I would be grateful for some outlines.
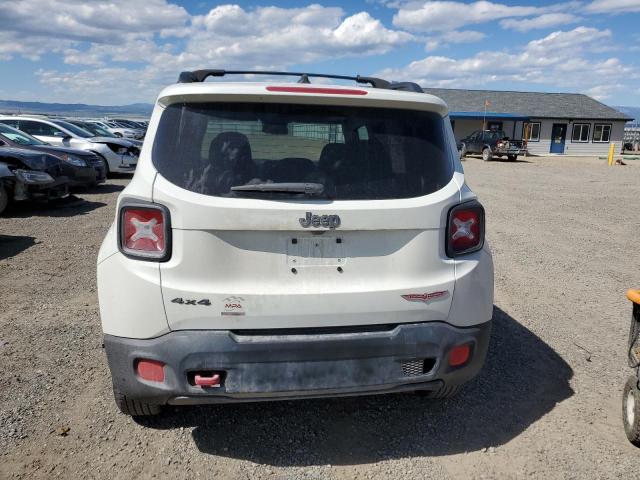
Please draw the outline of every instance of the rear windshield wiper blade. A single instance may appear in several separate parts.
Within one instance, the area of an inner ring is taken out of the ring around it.
[[[324,191],[324,185],[319,183],[271,183],[255,184],[234,186],[229,190],[239,192],[257,192],[294,193],[310,195],[321,195]]]

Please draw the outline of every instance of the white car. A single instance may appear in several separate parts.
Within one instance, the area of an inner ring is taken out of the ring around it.
[[[104,162],[107,173],[134,173],[138,160],[139,148],[127,140],[117,138],[97,137],[90,132],[63,120],[23,116],[0,116],[0,122],[23,131],[51,145],[90,151],[98,155]]]
[[[140,132],[136,130],[111,123],[112,122],[106,122],[94,120],[87,120],[86,123],[92,124],[104,129],[118,137],[139,140],[145,136]]]
[[[466,184],[445,103],[437,97],[415,92],[416,84],[392,84],[376,79],[353,77],[373,87],[279,83],[202,82],[209,75],[222,75],[219,70],[182,73],[181,83],[164,88],[157,100],[135,176],[118,198],[115,219],[99,251],[97,270],[99,302],[105,346],[116,402],[122,412],[132,415],[158,414],[163,406],[419,391],[438,398],[452,395],[481,369],[488,348],[493,304],[493,262],[485,241],[484,209]]]

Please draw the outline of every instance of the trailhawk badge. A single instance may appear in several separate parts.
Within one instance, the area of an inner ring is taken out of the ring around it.
[[[421,302],[426,303],[432,300],[439,298],[445,297],[450,292],[446,291],[437,291],[428,293],[420,294],[411,294],[401,295],[404,300],[415,302]]]
[[[299,218],[299,222],[303,228],[307,228],[311,227],[318,228],[323,227],[327,228],[334,229],[340,226],[341,220],[338,215],[314,215],[310,212],[306,212],[306,216],[303,218]]]

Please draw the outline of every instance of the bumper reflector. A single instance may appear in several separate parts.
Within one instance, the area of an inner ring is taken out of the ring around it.
[[[164,363],[154,360],[141,359],[137,362],[136,371],[139,377],[145,380],[149,381],[160,382],[164,382]]]
[[[471,349],[469,343],[464,345],[456,346],[449,352],[449,366],[460,366],[466,364],[470,357]]]

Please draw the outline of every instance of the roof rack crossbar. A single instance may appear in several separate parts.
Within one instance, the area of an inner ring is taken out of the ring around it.
[[[388,88],[391,84],[386,80],[373,77],[337,75],[300,72],[266,71],[238,70],[206,69],[205,70],[185,71],[179,75],[178,83],[193,83],[202,82],[207,78],[211,76],[218,77],[222,77],[226,75],[259,75],[282,76],[299,76],[303,83],[308,82],[309,77],[326,78],[345,80],[351,80],[360,83],[369,83],[375,88]]]
[[[392,82],[387,88],[392,90],[407,91],[419,93],[425,93],[422,89],[417,83],[411,82]]]

